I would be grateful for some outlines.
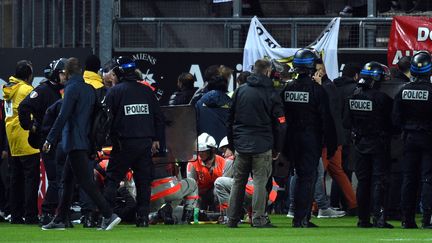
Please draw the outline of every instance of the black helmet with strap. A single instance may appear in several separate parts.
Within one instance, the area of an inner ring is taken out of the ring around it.
[[[417,53],[416,53],[411,60],[411,62],[410,71],[412,76],[415,77],[414,81],[421,79],[428,79],[431,74],[432,70],[432,62],[430,54],[426,51],[422,51]]]

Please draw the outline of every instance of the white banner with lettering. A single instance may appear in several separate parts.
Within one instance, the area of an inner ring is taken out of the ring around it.
[[[261,58],[278,59],[286,59],[294,55],[299,48],[285,48],[281,47],[260,22],[256,16],[251,19],[251,21],[244,49],[243,60],[243,71],[251,71],[255,61]],[[315,41],[308,46],[318,51],[323,56],[323,60],[326,67],[328,77],[332,80],[339,76],[338,69],[338,61],[337,54],[338,38],[340,22],[340,18],[334,18],[327,26]]]

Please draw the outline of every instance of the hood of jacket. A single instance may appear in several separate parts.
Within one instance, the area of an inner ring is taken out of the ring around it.
[[[83,77],[86,83],[87,83],[91,85],[96,89],[100,88],[104,86],[102,80],[102,78],[97,73],[90,71],[84,71]]]
[[[341,76],[343,77],[339,77],[335,79],[334,79],[333,83],[338,87],[339,87],[349,84],[357,84],[357,82],[352,78]]]
[[[29,85],[24,81],[13,76],[12,75],[9,79],[9,83],[8,83],[3,86],[4,98],[6,100],[11,100],[12,98],[22,85]]]
[[[266,87],[266,88],[274,86],[272,80],[268,77],[264,75],[260,74],[252,74],[247,78],[246,82],[249,86],[258,87]]]
[[[200,100],[200,104],[201,102],[204,104],[208,107],[213,108],[218,107],[223,108],[227,108],[231,107],[231,98],[224,92],[216,90],[212,90],[203,95],[203,96]]]

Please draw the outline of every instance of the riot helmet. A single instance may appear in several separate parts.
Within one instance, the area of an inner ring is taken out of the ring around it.
[[[380,63],[373,61],[365,64],[363,68],[360,72],[360,79],[358,83],[358,86],[363,87],[372,88],[375,84],[377,82],[383,81],[385,77],[385,70],[384,66]]]
[[[307,49],[299,49],[295,54],[293,60],[293,67],[295,72],[300,74],[301,73],[306,73],[311,74],[315,72],[315,68],[316,62],[319,57],[318,56],[313,50]]]
[[[60,79],[59,74],[65,72],[65,68],[67,61],[67,59],[65,58],[61,58],[57,60],[53,60],[44,70],[44,74],[46,78],[52,82],[56,83],[60,83],[61,80]]]
[[[135,62],[132,58],[125,56],[121,56],[115,59],[116,66],[113,70],[115,74],[118,78],[121,78],[127,76],[134,75],[136,76],[135,72],[136,68],[136,66]]]
[[[411,60],[411,64],[410,69],[411,74],[415,79],[415,80],[419,78],[424,78],[428,79],[431,73],[432,69],[432,62],[430,54],[426,51],[423,51],[416,53]]]

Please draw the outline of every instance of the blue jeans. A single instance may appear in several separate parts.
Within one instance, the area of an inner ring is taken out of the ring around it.
[[[327,196],[325,191],[324,176],[324,169],[322,161],[322,159],[320,159],[317,169],[317,178],[315,184],[314,198],[317,203],[319,209],[326,209],[330,207],[330,202]],[[293,211],[294,209],[294,203],[293,205],[294,199],[294,190],[297,178],[297,174],[295,174],[295,175],[291,177],[290,188],[289,187],[290,193],[290,197],[291,201],[290,210]]]

